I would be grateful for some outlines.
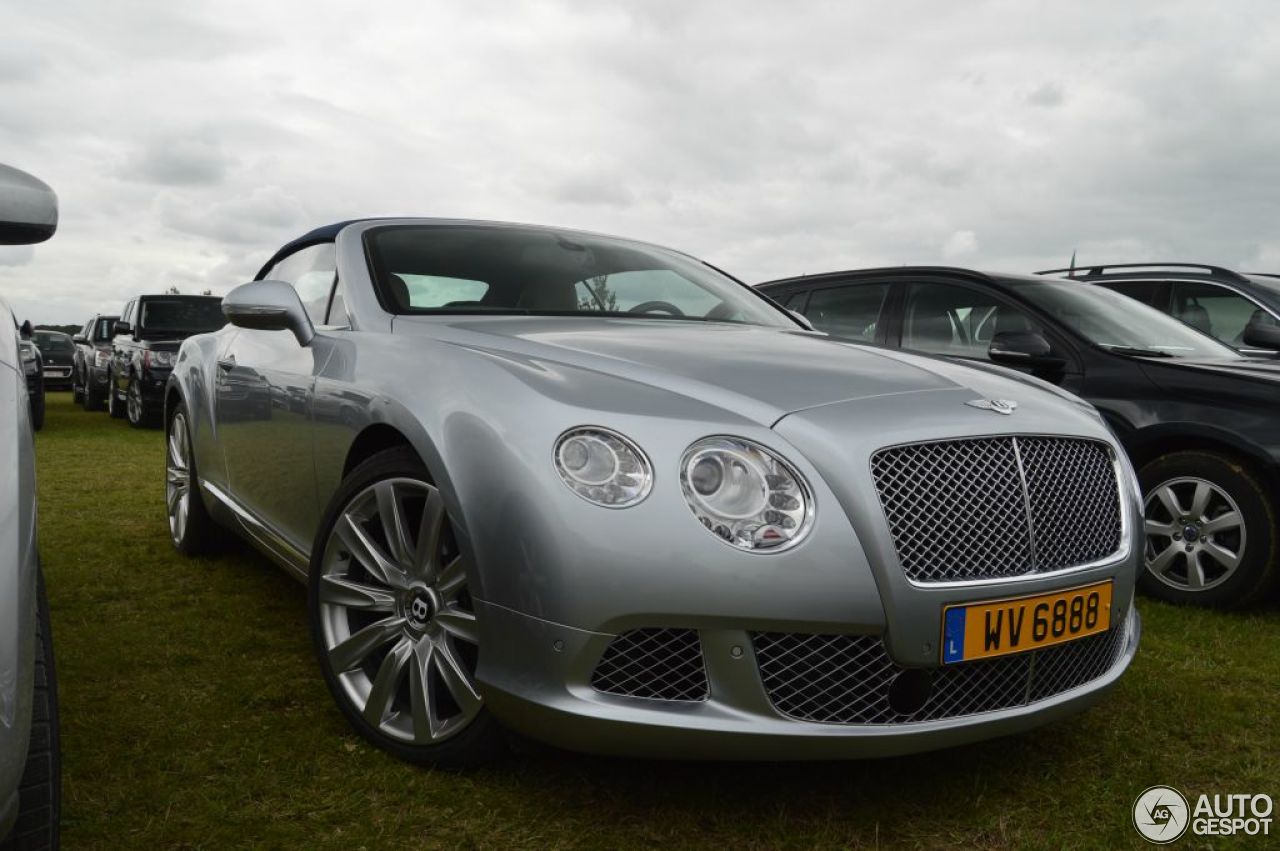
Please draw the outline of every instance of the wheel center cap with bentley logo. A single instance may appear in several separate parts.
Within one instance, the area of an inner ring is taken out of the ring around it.
[[[976,399],[965,402],[965,404],[972,407],[1004,415],[1012,415],[1018,406],[1017,402],[1012,400],[996,399]]]
[[[431,596],[426,590],[416,589],[411,594],[405,606],[405,616],[411,626],[417,629],[423,629],[428,625],[434,614],[436,608]]]

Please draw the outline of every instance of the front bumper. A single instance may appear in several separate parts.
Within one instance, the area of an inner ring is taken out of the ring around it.
[[[1114,650],[1096,677],[1048,696],[997,709],[928,720],[905,720],[900,723],[818,723],[789,717],[776,707],[762,678],[751,634],[743,629],[698,629],[708,691],[704,700],[684,701],[626,697],[602,692],[593,686],[592,674],[615,635],[580,630],[535,618],[492,604],[479,603],[485,649],[478,676],[488,707],[503,724],[529,737],[569,749],[622,756],[712,759],[817,760],[892,756],[947,747],[1021,732],[1078,712],[1097,702],[1116,682],[1134,658],[1142,629],[1139,614],[1130,609],[1115,638]]]
[[[47,389],[69,388],[72,384],[73,367],[68,364],[52,364],[46,363],[43,370],[44,384]]]

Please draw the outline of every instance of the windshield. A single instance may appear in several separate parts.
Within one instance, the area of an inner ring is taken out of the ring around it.
[[[217,330],[225,325],[226,319],[221,310],[221,300],[213,297],[192,297],[188,298],[146,299],[142,301],[139,327],[148,333],[199,333]]]
[[[1129,297],[1101,287],[1078,283],[1038,280],[1011,281],[1026,299],[1097,345],[1106,348],[1190,358],[1240,358],[1236,351],[1160,312]]]
[[[531,228],[466,225],[413,225],[376,228],[367,234],[366,243],[383,303],[397,313],[441,314],[610,315],[660,320],[732,322],[793,328],[798,324],[760,295],[696,260],[659,248],[597,236],[558,233]]]
[[[33,341],[42,352],[69,352],[74,351],[74,345],[70,336],[60,333],[34,332]]]

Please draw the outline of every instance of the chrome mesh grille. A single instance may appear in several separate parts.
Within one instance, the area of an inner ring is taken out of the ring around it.
[[[1129,632],[1127,621],[1105,633],[1022,654],[943,666],[929,672],[931,683],[929,697],[918,710],[904,715],[890,706],[889,688],[902,669],[892,662],[879,637],[860,635],[823,635],[784,633],[754,633],[752,638],[761,679],[772,704],[782,715],[809,722],[847,724],[898,724],[947,719],[1012,708],[1057,695],[1101,677],[1119,661]]]
[[[903,570],[911,580],[923,583],[1005,578],[1063,568],[1102,559],[1120,549],[1122,533],[1119,492],[1109,447],[1091,440],[1022,436],[972,439],[908,445],[881,450],[871,457],[872,475]]]
[[[708,699],[708,685],[697,631],[692,629],[646,628],[629,631],[614,638],[607,647],[592,676],[591,683],[596,690],[611,694],[665,701],[702,701]]]
[[[1042,437],[1018,437],[1017,442],[1025,472],[1032,524],[1035,531],[1035,564],[1038,571],[1054,570],[1094,561],[1118,550],[1121,544],[1121,510],[1113,460],[1110,451],[1102,444],[1090,441]]]

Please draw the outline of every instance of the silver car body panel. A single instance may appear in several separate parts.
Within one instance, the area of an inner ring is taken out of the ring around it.
[[[0,837],[7,834],[17,816],[17,789],[25,766],[31,720],[34,667],[37,572],[36,503],[33,434],[29,417],[26,383],[17,355],[17,337],[7,305],[0,303],[0,395],[0,469],[14,472],[0,479]]]
[[[1097,700],[1132,659],[1139,630],[1135,615],[1124,654],[1106,676],[1030,707],[872,731],[788,720],[768,704],[748,653],[715,662],[752,630],[880,634],[895,663],[908,668],[938,666],[942,608],[949,604],[1039,593],[1114,579],[1112,622],[1120,624],[1130,609],[1141,552],[1137,479],[1110,431],[1090,405],[1018,374],[836,341],[816,332],[728,324],[575,316],[392,316],[377,303],[361,239],[370,227],[424,220],[386,220],[351,224],[337,235],[337,266],[351,326],[320,328],[306,348],[288,332],[229,327],[184,342],[169,387],[190,407],[194,454],[209,508],[301,579],[323,510],[348,469],[352,448],[395,435],[413,445],[439,486],[462,549],[477,568],[469,586],[483,611],[478,679],[493,710],[505,723],[568,746],[608,751],[758,757],[871,755],[940,746],[1019,730]],[[900,567],[867,465],[872,452],[895,444],[1009,434],[1067,436],[1105,442],[1118,460],[1127,543],[1113,558],[1061,574],[927,588],[909,582]],[[677,467],[684,449],[700,438],[720,433],[755,440],[790,461],[811,485],[818,512],[809,536],[785,554],[748,553],[726,546],[698,523],[680,492]],[[700,630],[714,697],[697,708],[665,706],[593,692],[589,674],[608,638],[632,628],[669,626]],[[585,424],[613,429],[640,445],[654,463],[653,490],[642,504],[608,511],[586,503],[562,484],[552,465],[552,446],[565,430]],[[1001,417],[965,404],[975,399],[1016,399],[1017,413]]]

